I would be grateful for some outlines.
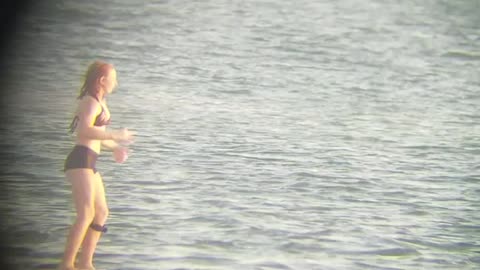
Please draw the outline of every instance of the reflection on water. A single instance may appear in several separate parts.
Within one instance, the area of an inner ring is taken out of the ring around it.
[[[55,4],[36,3],[14,41],[6,88],[7,112],[22,112],[11,116],[3,154],[7,162],[1,208],[8,218],[1,228],[11,246],[11,263],[23,269],[52,269],[59,262],[69,224],[74,216],[68,185],[60,170],[72,143],[67,131],[84,68],[93,59],[102,58],[114,63],[118,70],[120,88],[109,100],[114,128],[129,127],[139,132],[127,164],[114,164],[109,152],[102,153],[99,168],[105,180],[110,210],[109,231],[101,240],[95,260],[99,269],[478,269],[478,197],[478,101],[479,37],[476,1],[409,1],[401,3],[345,0],[333,3],[256,1],[157,2],[140,5],[120,0],[110,0],[104,3],[61,1]]]

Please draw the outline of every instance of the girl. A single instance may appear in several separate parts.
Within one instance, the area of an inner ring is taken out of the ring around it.
[[[73,270],[78,250],[82,247],[78,262],[78,269],[93,269],[93,255],[98,241],[102,232],[106,232],[105,223],[108,215],[108,211],[103,182],[100,174],[94,167],[102,146],[112,150],[115,161],[121,163],[127,159],[127,148],[122,146],[131,142],[134,134],[127,129],[107,131],[106,127],[110,122],[110,114],[106,102],[106,96],[112,93],[117,86],[116,71],[111,64],[95,60],[88,68],[83,85],[80,90],[78,109],[70,127],[71,133],[76,132],[75,145],[66,159],[64,169],[67,180],[71,183],[73,199],[76,210],[76,219],[70,230],[67,240],[63,257],[60,268],[64,270]]]

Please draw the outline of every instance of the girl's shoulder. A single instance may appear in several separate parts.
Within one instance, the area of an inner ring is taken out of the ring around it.
[[[101,104],[93,97],[89,95],[86,95],[81,98],[80,98],[78,106],[80,111],[88,111],[86,112],[92,111],[96,112],[99,109],[101,109]]]

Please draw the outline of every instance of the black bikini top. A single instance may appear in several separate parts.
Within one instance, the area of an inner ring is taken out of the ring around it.
[[[105,110],[102,104],[101,106],[102,110],[101,111],[96,117],[95,119],[94,126],[102,126],[109,125],[111,121],[111,119],[109,118],[107,118]],[[71,133],[73,133],[77,126],[79,119],[78,115],[76,115],[72,121],[69,127],[70,134]],[[101,104],[97,97],[95,96],[91,96],[93,97]]]

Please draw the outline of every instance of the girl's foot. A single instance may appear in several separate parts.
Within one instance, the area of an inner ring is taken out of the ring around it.
[[[78,266],[74,269],[77,270],[95,270],[95,267],[92,265],[88,265],[86,266]]]

